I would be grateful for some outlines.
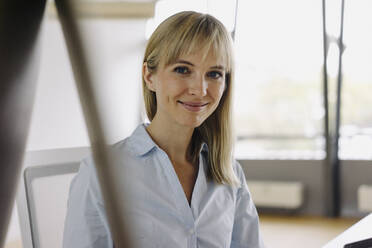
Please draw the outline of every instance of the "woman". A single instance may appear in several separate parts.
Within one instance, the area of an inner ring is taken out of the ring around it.
[[[248,191],[243,171],[239,164],[232,159],[232,148],[233,142],[231,116],[233,73],[233,55],[231,39],[225,27],[212,16],[188,11],[173,15],[160,24],[149,40],[143,62],[143,92],[147,115],[151,123],[139,125],[130,137],[116,144],[114,148],[120,155],[116,168],[119,172],[120,182],[130,200],[125,205],[134,230],[134,241],[137,247],[159,247],[163,248],[188,247],[210,248],[215,247],[263,247],[259,231],[259,222],[256,210]],[[82,162],[79,173],[72,183],[65,226],[64,241],[64,248],[85,247],[113,247],[104,210],[102,196],[99,189],[92,159],[88,158]]]

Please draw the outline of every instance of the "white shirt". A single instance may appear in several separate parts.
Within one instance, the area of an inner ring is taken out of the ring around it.
[[[130,215],[134,223],[131,223],[133,236],[136,247],[147,248],[155,247],[162,248],[223,248],[227,247],[236,248],[259,248],[264,247],[260,236],[258,215],[247,187],[243,170],[237,161],[234,165],[234,169],[241,182],[241,187],[234,187],[216,183],[207,177],[206,144],[199,155],[199,169],[190,205],[167,154],[156,145],[147,132],[143,123],[133,133],[130,137],[116,144],[113,148],[119,152],[122,158],[117,167],[123,188],[125,187],[130,190],[126,196],[130,198]],[[92,158],[90,157],[82,161],[78,175],[74,179],[71,185],[64,234],[64,248],[113,248],[113,243],[108,226],[103,202]]]

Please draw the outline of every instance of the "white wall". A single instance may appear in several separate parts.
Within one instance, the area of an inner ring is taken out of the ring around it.
[[[140,91],[141,83],[140,78],[141,62],[145,45],[145,20],[92,19],[84,20],[84,27],[89,26],[89,32],[87,37],[92,48],[90,54],[99,84],[96,86],[102,108],[103,115],[108,128],[110,141],[115,142],[130,134],[139,121],[139,104],[142,100]],[[46,18],[42,35],[42,51],[41,68],[27,146],[27,151],[74,147],[89,146],[89,142],[69,59],[60,25],[57,19]]]

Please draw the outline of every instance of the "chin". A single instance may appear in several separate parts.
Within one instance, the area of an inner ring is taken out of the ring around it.
[[[180,124],[184,126],[186,126],[192,128],[196,128],[200,126],[205,120],[205,119],[189,118],[188,119],[184,119],[179,121]]]

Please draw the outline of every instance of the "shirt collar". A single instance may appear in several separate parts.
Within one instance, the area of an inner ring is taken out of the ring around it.
[[[131,136],[131,145],[136,156],[142,156],[148,153],[155,148],[159,148],[157,144],[153,141],[151,137],[148,133],[146,129],[146,128],[149,124],[147,123],[143,123],[145,124],[140,124],[134,131]],[[208,152],[208,147],[207,145],[204,141],[199,152]]]
[[[134,152],[136,156],[142,156],[146,154],[156,147],[158,147],[154,141],[152,139],[146,130],[147,125],[149,124],[140,124],[135,130],[132,134],[130,138],[131,142],[130,142]]]

